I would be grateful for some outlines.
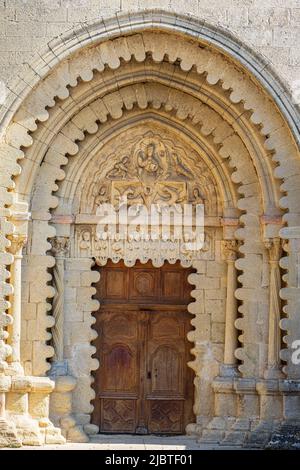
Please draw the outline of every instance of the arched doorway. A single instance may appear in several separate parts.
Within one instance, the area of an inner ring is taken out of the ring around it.
[[[102,198],[127,189],[126,183],[139,190],[136,150],[151,130],[160,150],[167,147],[172,163],[170,173],[163,164],[157,182],[163,193],[172,186],[179,199],[191,202],[201,198],[206,206],[206,224],[207,244],[197,260],[189,260],[198,271],[192,275],[195,282],[194,301],[189,306],[194,330],[189,332],[189,340],[195,344],[191,366],[195,372],[195,420],[192,431],[207,438],[245,440],[258,421],[272,424],[290,413],[294,391],[291,379],[299,379],[299,369],[293,364],[286,348],[280,353],[280,327],[288,332],[284,339],[290,344],[299,337],[298,307],[294,299],[299,296],[296,270],[299,248],[299,220],[298,193],[300,166],[297,145],[290,131],[295,128],[287,112],[284,119],[278,108],[285,109],[283,93],[271,92],[265,65],[221,32],[211,30],[186,18],[177,23],[172,16],[156,24],[152,15],[144,14],[144,24],[112,23],[112,28],[105,31],[95,24],[54,47],[55,65],[46,53],[36,87],[18,95],[22,101],[7,129],[1,147],[8,161],[4,183],[3,250],[3,291],[4,325],[0,342],[3,366],[18,375],[30,377],[30,386],[20,391],[23,401],[22,413],[38,416],[42,409],[48,418],[47,403],[52,385],[46,376],[49,372],[58,385],[52,397],[52,419],[72,439],[76,432],[82,437],[96,429],[89,427],[94,396],[91,373],[99,367],[92,342],[96,339],[92,313],[99,308],[93,286],[99,274],[91,269],[95,259],[106,262],[108,255],[95,237],[95,207]],[[288,287],[281,292],[288,304],[281,318],[279,259],[283,267],[291,272],[284,277]],[[10,379],[5,382],[9,417],[14,416],[15,388]],[[43,397],[35,383],[42,376]],[[283,247],[289,256],[283,256],[281,238],[290,239]],[[10,287],[6,266],[11,264]],[[280,355],[288,362],[283,371]],[[107,183],[109,194],[103,189],[103,182]],[[28,241],[21,260],[24,241]],[[27,427],[20,423],[21,433]],[[7,328],[13,316],[15,322]],[[167,180],[169,188],[161,185]],[[37,430],[37,437],[45,436]]]
[[[166,263],[160,268],[154,267],[151,262],[144,264],[138,262],[132,267],[126,267],[122,261],[116,264],[109,262],[106,266],[100,268],[100,280],[96,285],[97,290],[96,297],[100,303],[100,309],[95,313],[96,321],[95,326],[98,336],[94,343],[97,350],[95,356],[99,362],[99,367],[95,374],[94,390],[95,394],[92,422],[98,426],[100,432],[147,434],[183,434],[187,425],[194,422],[193,408],[194,398],[193,373],[187,363],[193,359],[190,353],[191,344],[186,337],[191,328],[187,305],[191,300],[190,294],[191,286],[187,279],[192,270],[181,267],[179,263],[173,265]]]

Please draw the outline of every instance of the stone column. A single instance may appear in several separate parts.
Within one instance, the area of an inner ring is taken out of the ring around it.
[[[267,369],[265,375],[265,379],[274,379],[282,377],[279,353],[280,355],[280,346],[281,340],[279,322],[280,322],[281,306],[280,296],[279,294],[281,287],[281,278],[279,265],[279,261],[281,254],[281,240],[278,238],[269,239],[271,238],[265,240],[265,245],[269,253],[269,326],[268,349],[268,360]]]
[[[56,262],[53,271],[53,283],[55,290],[55,294],[53,299],[52,310],[55,321],[55,324],[52,329],[53,344],[55,352],[54,358],[55,362],[55,367],[63,367],[64,358],[63,354],[64,340],[64,269],[65,271],[64,261],[69,249],[69,238],[65,237],[54,237],[52,241],[52,251],[56,258]]]
[[[26,242],[26,237],[23,235],[14,235],[11,240],[10,252],[14,255],[14,261],[11,267],[11,278],[10,280],[13,285],[13,294],[10,299],[11,305],[9,314],[10,313],[13,319],[13,323],[9,328],[9,343],[11,347],[11,354],[9,358],[9,372],[15,375],[17,374],[24,375],[23,367],[21,365],[21,354],[20,350],[21,336],[21,284],[22,280],[21,276],[22,250]]]
[[[214,412],[215,416],[206,427],[200,439],[200,443],[216,443],[228,439],[229,444],[239,443],[240,433],[229,432],[236,420],[237,408],[237,394],[234,388],[234,379],[238,376],[237,363],[235,356],[235,352],[238,342],[237,335],[237,331],[235,327],[235,321],[237,317],[237,301],[235,297],[235,293],[237,286],[237,275],[235,266],[235,262],[237,257],[238,241],[232,239],[223,241],[222,246],[223,256],[227,263],[227,286],[226,301],[225,324],[224,356],[223,363],[220,367],[220,375],[214,379],[212,384],[215,395]]]
[[[238,242],[235,240],[225,240],[223,243],[223,254],[227,264],[227,283],[226,306],[225,329],[224,358],[224,362],[221,368],[221,376],[234,376],[238,375],[237,370],[237,361],[235,357],[235,351],[238,345],[237,332],[235,325],[235,321],[237,317],[238,310],[237,301],[235,297],[235,292],[237,288],[237,275],[235,266],[235,262],[237,257]]]

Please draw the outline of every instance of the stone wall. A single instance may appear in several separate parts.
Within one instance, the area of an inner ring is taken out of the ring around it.
[[[81,23],[90,22],[97,19],[110,17],[120,13],[141,11],[147,9],[157,8],[181,14],[192,15],[211,24],[217,24],[232,33],[255,51],[261,54],[271,61],[276,72],[298,95],[299,102],[299,88],[300,62],[298,48],[300,32],[300,5],[299,0],[267,0],[263,2],[259,0],[71,0],[0,0],[0,78],[9,86],[14,78],[21,73],[25,63],[30,63],[33,55],[55,37]]]

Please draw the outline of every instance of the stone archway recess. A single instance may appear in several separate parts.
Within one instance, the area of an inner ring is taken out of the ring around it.
[[[93,154],[114,122],[124,125],[147,111],[154,117],[177,126],[196,140],[221,192],[223,236],[228,261],[225,342],[236,347],[236,328],[242,332],[239,337],[240,345],[233,353],[240,362],[238,376],[222,373],[212,382],[215,392],[215,411],[210,415],[198,416],[198,422],[189,431],[202,435],[201,439],[230,443],[249,438],[266,442],[275,424],[295,415],[294,403],[300,409],[297,388],[300,370],[291,361],[291,343],[300,337],[300,326],[297,316],[299,295],[296,272],[299,247],[298,183],[300,163],[297,145],[297,116],[284,90],[266,65],[226,34],[187,18],[174,19],[171,14],[150,12],[141,17],[122,17],[103,23],[82,26],[59,40],[52,41],[40,60],[36,62],[11,95],[8,110],[2,122],[1,162],[3,166],[1,189],[3,208],[1,221],[2,241],[2,271],[1,370],[1,421],[4,443],[60,441],[59,432],[48,421],[48,396],[53,384],[46,376],[54,350],[46,343],[52,337],[47,330],[54,325],[49,299],[55,294],[56,306],[62,299],[49,284],[51,277],[47,271],[55,264],[55,258],[48,253],[50,246],[48,239],[56,235],[53,222],[62,221],[64,214],[53,214],[52,225],[50,211],[58,205],[61,195],[76,194],[76,177],[68,183],[68,170],[76,176],[76,163]],[[69,408],[70,391],[75,386],[72,379],[61,376],[52,395],[58,406],[65,399],[61,425],[70,430],[69,439],[83,439],[82,413],[78,413],[76,427]],[[278,264],[280,255],[280,238],[288,241],[283,246],[288,255],[281,258],[280,265],[286,272],[281,297],[285,302],[280,327],[287,332],[283,339],[287,346],[280,354],[287,363],[282,374],[278,360],[278,325],[281,314],[279,297],[280,281]],[[90,312],[97,308],[90,285],[96,280],[90,273],[91,259],[86,259],[82,276],[86,307]],[[199,322],[202,303],[200,289],[205,277],[199,271],[195,278],[195,303],[189,308]],[[66,249],[65,235],[61,227],[57,235],[56,287],[60,282],[61,253]],[[234,265],[236,240],[241,240],[240,254],[235,266],[241,272],[235,296],[240,302],[238,320],[234,295],[228,285],[234,286],[235,273]],[[22,315],[26,329],[21,357],[19,338]],[[86,351],[90,371],[97,366],[92,357],[93,349],[90,345]],[[27,253],[20,273],[22,246],[27,237]],[[20,311],[21,279],[26,287],[23,291],[24,307]],[[20,397],[21,409],[13,408],[16,396]],[[195,348],[195,365],[203,353]],[[6,267],[11,265],[11,286]],[[25,376],[19,362],[26,363]],[[28,224],[28,207],[32,218]],[[29,407],[30,418],[25,418]]]

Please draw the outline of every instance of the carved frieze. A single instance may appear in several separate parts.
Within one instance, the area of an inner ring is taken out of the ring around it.
[[[97,226],[79,225],[76,228],[76,249],[75,256],[80,257],[94,257],[99,265],[105,265],[110,258],[114,263],[123,260],[127,266],[133,266],[137,260],[144,262],[151,260],[155,266],[162,266],[165,260],[174,263],[179,259],[183,266],[187,267],[191,266],[193,261],[200,259],[213,259],[214,237],[214,230],[206,230],[204,238],[204,243],[202,249],[197,251],[191,251],[188,246],[171,236],[167,239],[152,239],[149,237],[141,237],[137,232],[123,240],[117,233],[113,238],[108,238],[104,239],[97,236]]]

